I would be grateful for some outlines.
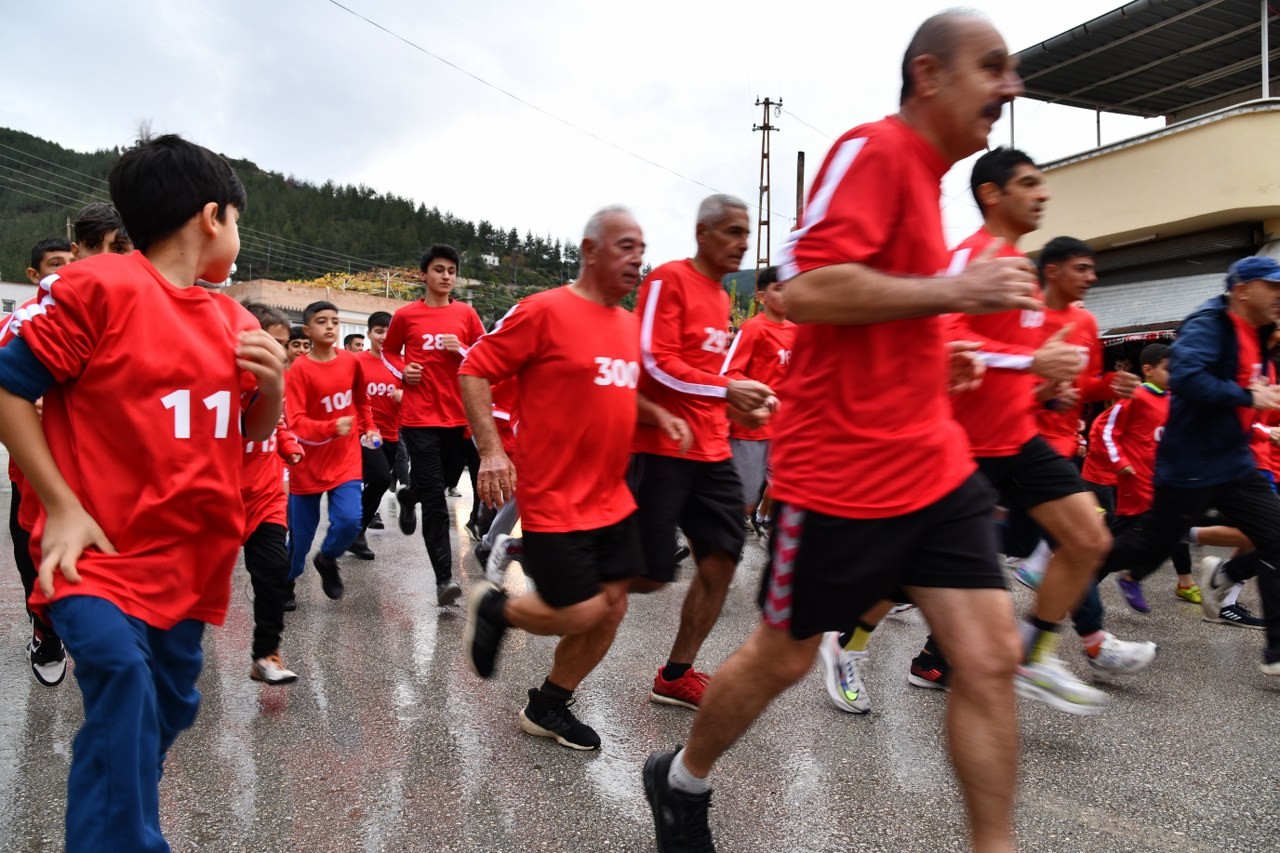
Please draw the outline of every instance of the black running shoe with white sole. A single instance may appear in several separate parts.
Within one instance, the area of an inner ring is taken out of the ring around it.
[[[339,565],[335,559],[326,556],[322,553],[316,553],[314,560],[314,565],[320,575],[322,583],[322,590],[327,597],[333,600],[338,600],[343,597],[345,588],[340,576]]]
[[[485,581],[478,581],[471,586],[467,601],[467,615],[464,636],[464,651],[474,672],[482,678],[490,678],[494,673],[497,656],[508,626],[496,622],[487,615],[506,599],[506,595],[494,585]]]
[[[410,486],[403,486],[395,493],[399,510],[398,515],[398,525],[403,535],[412,535],[416,530],[417,523],[416,514],[416,503],[413,498]]]
[[[601,742],[599,736],[592,728],[578,720],[571,710],[575,700],[570,699],[563,703],[546,704],[541,698],[537,689],[529,689],[529,703],[519,714],[521,729],[532,735],[554,739],[558,744],[574,750],[589,751],[599,749]]]

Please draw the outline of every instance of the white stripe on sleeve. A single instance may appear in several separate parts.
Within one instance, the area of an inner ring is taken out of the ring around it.
[[[690,395],[723,398],[727,397],[727,389],[719,386],[688,383],[671,376],[660,368],[652,351],[652,336],[654,319],[663,284],[663,280],[654,280],[645,309],[641,331],[642,358],[646,371],[657,381],[676,391]]]

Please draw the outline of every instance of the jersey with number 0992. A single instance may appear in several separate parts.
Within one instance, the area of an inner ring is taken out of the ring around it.
[[[361,368],[374,423],[384,441],[397,442],[400,423],[400,404],[394,397],[402,386],[403,363],[395,356],[387,356],[387,362],[383,361],[384,356],[375,355],[370,351],[363,351],[357,355]]]
[[[45,396],[43,424],[49,447],[64,479],[116,549],[116,555],[89,549],[78,558],[79,585],[55,575],[53,600],[77,594],[105,598],[148,625],[166,630],[185,618],[221,625],[228,605],[231,573],[243,535],[244,513],[241,497],[242,442],[240,424],[240,395],[257,385],[252,375],[238,368],[235,354],[240,333],[261,328],[253,317],[231,298],[196,287],[176,288],[165,280],[140,252],[125,256],[103,254],[61,268],[46,298],[24,318],[17,332],[58,382]],[[33,555],[38,561],[47,515],[42,511],[33,529]],[[37,586],[30,600],[37,608],[49,602]]]
[[[482,338],[470,351],[459,372],[464,376],[479,376],[493,383],[517,376],[517,407],[520,419],[517,435],[517,490],[523,529],[535,532],[566,532],[597,529],[619,522],[634,511],[635,505],[625,479],[637,416],[637,385],[640,372],[638,332],[634,315],[620,307],[608,307],[582,297],[566,286],[530,296],[515,306],[492,332]]]

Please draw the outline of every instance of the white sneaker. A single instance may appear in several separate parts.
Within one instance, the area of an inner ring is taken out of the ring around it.
[[[1201,603],[1202,611],[1206,620],[1215,622],[1219,620],[1220,613],[1222,609],[1222,600],[1234,584],[1229,578],[1220,575],[1219,569],[1224,561],[1218,557],[1204,557],[1200,563],[1197,581],[1201,589],[1202,598]]]
[[[506,571],[513,559],[520,559],[523,555],[523,546],[522,539],[512,537],[506,534],[499,534],[495,540],[486,562],[485,571],[486,580],[498,586],[502,585]]]
[[[1147,641],[1127,641],[1119,639],[1107,632],[1097,657],[1085,655],[1091,667],[1100,671],[1117,674],[1129,674],[1138,672],[1147,667],[1156,657],[1158,648],[1155,643]]]
[[[250,679],[272,685],[292,683],[298,679],[297,674],[285,668],[282,660],[278,654],[274,654],[257,659],[253,662],[250,673]]]
[[[1047,656],[1037,663],[1027,662],[1018,667],[1015,677],[1015,690],[1019,696],[1044,702],[1061,711],[1081,715],[1099,714],[1109,703],[1109,697],[1104,693],[1082,682],[1069,672],[1057,657]]]
[[[869,657],[868,652],[847,651],[841,647],[838,633],[830,632],[824,635],[820,648],[828,694],[837,708],[848,713],[865,714],[870,711],[871,705],[862,676],[861,669]]]

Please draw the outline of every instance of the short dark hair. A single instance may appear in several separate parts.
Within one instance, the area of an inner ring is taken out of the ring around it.
[[[68,252],[72,250],[70,241],[60,237],[49,237],[39,241],[32,247],[30,255],[30,266],[34,269],[38,269],[48,253],[57,251]]]
[[[104,203],[91,203],[80,210],[73,224],[73,229],[76,243],[87,248],[97,250],[102,244],[103,240],[108,232],[124,229],[123,222],[119,214],[112,205]]]
[[[112,168],[108,180],[111,198],[134,244],[145,253],[156,242],[173,234],[210,202],[217,203],[217,218],[222,222],[228,205],[235,205],[242,214],[248,205],[244,187],[227,161],[208,149],[185,140],[175,134],[167,134],[151,139],[143,139],[124,153]]]
[[[956,24],[960,19],[981,17],[976,11],[962,9],[950,9],[933,15],[922,23],[913,36],[904,54],[902,65],[902,84],[900,103],[904,103],[915,92],[911,66],[916,58],[926,55],[934,55],[944,66],[949,67],[954,59],[957,45]]]
[[[970,187],[979,211],[983,213],[983,207],[979,193],[979,187],[991,182],[1003,190],[1020,166],[1026,165],[1035,168],[1036,164],[1025,152],[1012,148],[997,147],[983,154],[975,163],[971,174]]]
[[[1152,343],[1147,345],[1142,349],[1139,360],[1141,365],[1154,367],[1158,365],[1169,357],[1170,347],[1162,343]]]
[[[778,280],[778,268],[775,266],[771,266],[759,271],[756,281],[755,287],[757,292],[765,290]]]
[[[420,271],[426,272],[431,261],[437,258],[443,258],[452,261],[456,267],[461,268],[461,263],[460,256],[457,250],[452,246],[445,244],[438,244],[430,247],[423,255],[420,264]]]
[[[367,325],[370,329],[379,327],[388,328],[393,316],[389,313],[384,311],[379,311],[370,314],[367,321]]]
[[[1088,244],[1076,238],[1067,236],[1060,236],[1052,239],[1041,249],[1038,261],[1039,274],[1043,282],[1044,270],[1048,265],[1056,265],[1078,257],[1086,257],[1093,258],[1095,254]]]
[[[260,302],[245,301],[240,304],[256,318],[264,330],[280,324],[290,328],[290,323],[284,312]]]
[[[360,333],[352,333],[345,336],[343,340],[343,347],[345,348],[349,346],[355,339],[359,339],[363,340],[366,336]]]
[[[294,325],[290,327],[289,336],[289,341],[300,340],[310,341],[306,335],[305,330],[302,326]]]
[[[318,301],[310,304],[304,309],[303,316],[303,320],[304,326],[309,324],[315,315],[323,311],[338,311],[337,306],[330,302],[326,301]]]

